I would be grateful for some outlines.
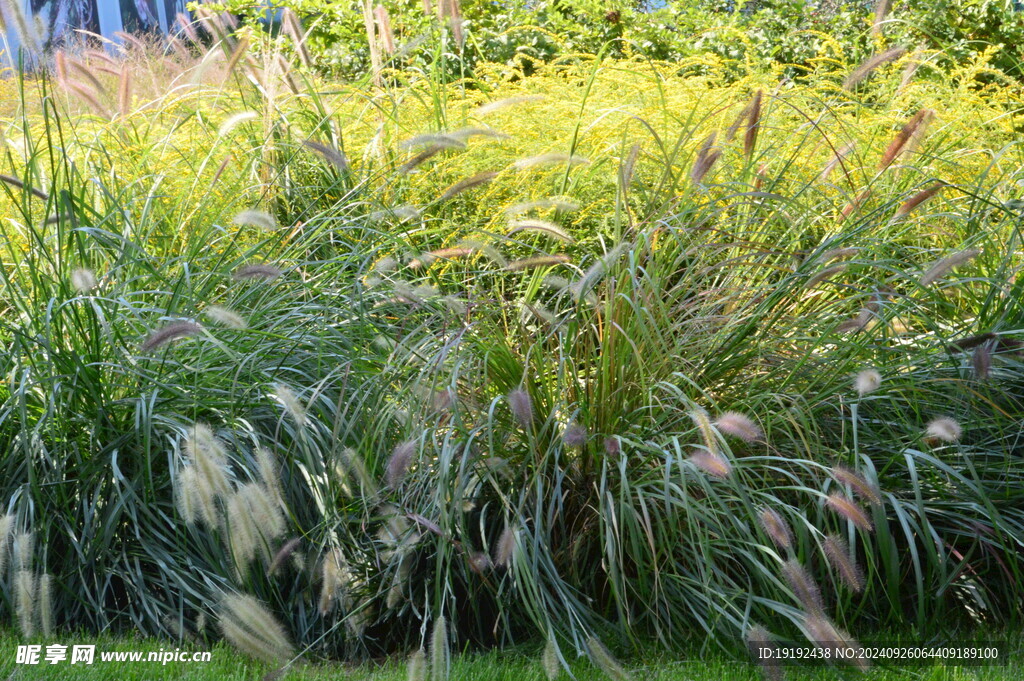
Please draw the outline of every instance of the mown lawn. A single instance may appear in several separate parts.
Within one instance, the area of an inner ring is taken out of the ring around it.
[[[96,644],[96,660],[91,666],[71,665],[67,661],[52,665],[44,663],[32,666],[15,664],[17,646],[25,642],[13,632],[0,633],[0,678],[10,681],[21,679],[44,679],[114,681],[160,681],[166,679],[212,679],[235,681],[260,680],[274,670],[270,665],[245,657],[221,642],[210,648],[211,661],[207,663],[100,662],[100,652],[148,652],[176,650],[176,646],[163,640],[102,637],[69,637],[58,640],[62,644]],[[1018,642],[1009,646],[1007,665],[967,668],[928,666],[877,667],[863,674],[846,670],[788,667],[784,670],[785,678],[800,681],[857,678],[867,681],[886,681],[900,679],[919,679],[929,681],[1008,681],[1020,678],[1020,669],[1024,662],[1024,647]],[[757,681],[764,678],[757,666],[712,652],[702,654],[697,648],[677,660],[653,652],[646,661],[638,659],[625,665],[632,679],[646,681],[667,681],[681,679],[688,681]],[[546,677],[537,655],[525,648],[511,651],[464,655],[453,660],[450,679],[470,681],[540,681]],[[309,681],[343,678],[383,681],[397,681],[409,678],[404,661],[389,659],[361,665],[313,664],[296,667],[281,678]],[[572,674],[580,681],[596,681],[609,678],[582,658],[573,664]],[[188,653],[208,648],[186,644],[179,649]],[[562,671],[560,678],[570,678]]]

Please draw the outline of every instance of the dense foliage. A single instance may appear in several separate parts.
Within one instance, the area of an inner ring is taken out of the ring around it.
[[[662,61],[677,61],[711,53],[737,65],[775,63],[785,67],[788,76],[799,78],[823,62],[861,61],[881,46],[934,51],[941,54],[940,67],[963,64],[994,45],[998,50],[992,66],[1009,75],[1021,78],[1024,40],[1024,8],[1009,0],[934,1],[898,0],[871,5],[861,1],[759,0],[752,2],[670,0],[662,3],[609,3],[602,0],[538,0],[530,3],[483,0],[400,0],[384,4],[395,50],[385,55],[388,66],[425,71],[444,66],[446,80],[462,78],[480,63],[497,63],[529,72],[536,62],[549,62],[572,55],[603,51],[610,57],[641,57]],[[288,8],[309,28],[308,47],[314,63],[323,71],[353,81],[372,68],[363,1],[274,0],[257,11],[252,0],[227,0],[204,7],[238,13],[246,30],[283,35],[280,9]],[[382,30],[379,22],[371,19],[376,34]],[[453,34],[455,16],[459,31]]]
[[[940,70],[940,52],[891,53],[883,60],[822,62],[794,83],[786,66],[706,53],[668,62],[578,55],[524,68],[481,62],[459,83],[446,86],[447,56],[424,72],[393,71],[380,87],[341,84],[289,63],[280,43],[250,35],[251,52],[222,18],[210,17],[206,31],[217,43],[158,56],[133,43],[114,56],[96,50],[58,56],[53,76],[6,80],[15,107],[3,113],[2,240],[0,447],[2,613],[24,631],[131,629],[180,637],[222,636],[257,655],[351,657],[424,648],[442,669],[448,648],[547,639],[549,661],[584,653],[615,676],[615,663],[602,644],[654,639],[668,649],[695,631],[728,648],[766,628],[783,638],[819,640],[886,629],[1020,624],[1024,559],[1022,304],[1020,86],[992,65],[1000,53],[990,47]]]

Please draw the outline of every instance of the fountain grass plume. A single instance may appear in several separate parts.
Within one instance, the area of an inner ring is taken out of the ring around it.
[[[305,140],[303,144],[337,169],[343,172],[349,171],[350,167],[347,159],[341,151],[329,145],[311,140]]]
[[[0,517],[0,578],[3,577],[8,560],[8,547],[13,536],[16,518],[13,514],[8,513]]]
[[[689,460],[694,466],[712,476],[722,479],[728,478],[732,471],[732,466],[725,458],[718,454],[704,450],[698,450],[690,455]]]
[[[927,287],[941,278],[955,268],[968,262],[982,253],[979,249],[967,249],[941,259],[932,264],[921,278],[919,283],[923,287]]]
[[[568,425],[563,432],[562,437],[562,442],[566,447],[578,449],[584,447],[588,440],[589,436],[586,428],[578,423],[574,422]]]
[[[173,341],[196,335],[201,333],[203,329],[200,325],[189,321],[178,321],[166,325],[154,331],[144,340],[140,346],[141,352],[148,352],[159,348]]]
[[[882,379],[881,375],[876,369],[863,369],[855,375],[854,386],[858,396],[862,397],[870,393],[875,391],[880,387]]]
[[[447,623],[444,615],[438,615],[434,621],[430,639],[431,671],[431,681],[447,681],[450,671],[450,653]]]
[[[823,269],[811,276],[805,284],[805,287],[810,288],[818,284],[831,279],[846,270],[850,266],[846,263],[845,263]]]
[[[233,593],[226,593],[221,596],[219,603],[219,625],[226,640],[243,652],[260,659],[270,662],[280,662],[294,657],[294,650],[284,628],[262,604],[252,596]]]
[[[929,422],[926,428],[925,434],[927,440],[934,444],[939,442],[954,443],[958,441],[962,434],[962,428],[958,422],[951,418],[947,417],[938,417]]]
[[[751,158],[754,152],[761,123],[762,105],[763,91],[759,89],[754,95],[750,104],[746,130],[744,140],[744,154],[748,159]]]
[[[586,647],[593,662],[607,677],[613,681],[630,681],[631,677],[622,666],[611,654],[603,644],[595,637],[591,636],[586,641]]]
[[[716,137],[716,133],[712,132],[704,141],[698,150],[695,160],[691,168],[690,175],[691,181],[695,184],[701,184],[707,174],[721,156],[722,153],[720,149],[714,147]]]
[[[280,269],[274,266],[266,264],[250,264],[238,267],[233,273],[232,278],[236,281],[259,280],[268,281],[279,277],[283,274]]]
[[[781,667],[773,658],[762,656],[762,649],[770,649],[773,655],[780,649],[771,634],[763,627],[758,624],[749,628],[744,637],[748,652],[761,669],[763,676],[770,681],[780,681],[785,677]]]
[[[988,342],[977,346],[972,353],[971,362],[975,378],[979,380],[984,380],[988,378],[991,368],[994,342]]]
[[[84,268],[79,268],[72,271],[70,279],[73,288],[80,293],[85,294],[95,289],[98,285],[97,279],[95,275],[91,270]]]
[[[689,411],[689,415],[691,419],[697,427],[708,451],[713,452],[718,452],[718,439],[713,428],[708,413],[703,409],[698,407]]]
[[[214,305],[211,305],[204,310],[204,315],[211,320],[226,327],[238,330],[242,330],[246,329],[248,325],[246,320],[241,315],[226,307]]]
[[[850,664],[864,672],[871,666],[866,657],[858,653],[861,648],[860,644],[847,633],[839,629],[821,613],[809,613],[805,618],[803,624],[808,637],[819,647],[833,652],[849,648],[853,650],[852,658],[847,658]]]
[[[427,669],[427,662],[426,655],[423,649],[419,647],[409,658],[407,664],[407,681],[426,681]]]
[[[863,62],[849,74],[842,84],[842,88],[846,90],[850,90],[863,81],[882,65],[897,60],[907,52],[906,47],[898,46],[873,55]]]
[[[274,396],[284,407],[286,412],[300,428],[305,426],[308,421],[306,413],[306,408],[300,401],[293,391],[289,386],[279,383],[274,386]]]
[[[302,540],[300,537],[293,537],[280,547],[273,557],[268,567],[267,572],[268,576],[274,576],[278,574],[285,563],[294,553],[301,544]]]
[[[909,198],[900,206],[895,215],[897,217],[905,217],[919,206],[935,196],[944,188],[948,186],[945,182],[938,182],[932,186],[916,193]]]
[[[826,502],[827,506],[834,512],[847,520],[863,531],[868,532],[873,532],[873,525],[864,510],[857,504],[844,494],[837,492],[827,495]]]
[[[882,500],[880,491],[876,486],[868,482],[862,474],[842,464],[838,464],[831,469],[831,474],[834,479],[841,484],[847,485],[855,492],[857,496],[872,504],[881,504]]]
[[[723,412],[716,420],[715,425],[719,431],[738,438],[749,443],[753,443],[764,439],[764,434],[761,428],[745,415],[734,411]]]
[[[234,492],[225,500],[226,516],[227,543],[234,561],[236,575],[239,579],[246,574],[249,565],[256,556],[261,547],[260,530],[256,523],[249,504],[249,500],[242,493]]]
[[[571,262],[571,258],[567,255],[563,254],[556,254],[554,255],[540,256],[516,260],[508,263],[504,268],[509,271],[516,271],[546,267],[550,267]]]
[[[12,568],[21,571],[31,570],[33,559],[35,543],[34,534],[30,531],[18,532],[14,537],[13,544],[13,557]]]
[[[21,569],[16,573],[14,584],[17,617],[20,631],[24,637],[31,638],[35,633],[35,614],[37,593],[35,576],[30,570]]]
[[[552,152],[518,160],[512,164],[514,168],[520,170],[530,169],[541,166],[561,164],[572,165],[585,165],[590,163],[589,159],[578,155],[559,152]]]
[[[485,171],[459,181],[449,186],[440,196],[440,200],[445,201],[451,199],[464,192],[491,182],[500,174],[495,171]]]
[[[392,453],[387,462],[385,477],[386,484],[392,489],[396,489],[404,478],[418,450],[418,444],[417,440],[409,440],[399,444],[393,449]]]
[[[830,534],[824,539],[823,550],[829,563],[833,570],[849,588],[855,592],[861,592],[864,587],[864,577],[862,571],[855,561],[845,540],[837,534]]]
[[[782,567],[783,575],[792,590],[797,601],[810,613],[822,613],[824,609],[821,593],[815,581],[801,563],[795,559],[789,559]]]
[[[495,550],[494,565],[500,567],[506,567],[510,566],[513,559],[516,546],[516,531],[510,526],[506,525],[497,543]]]
[[[253,226],[258,227],[266,231],[273,231],[277,229],[278,225],[276,219],[267,212],[256,209],[246,209],[236,214],[232,219],[232,224],[240,226]]]
[[[883,155],[878,167],[879,171],[885,170],[902,154],[910,152],[914,150],[930,123],[935,118],[935,112],[930,109],[921,109],[903,126],[890,143]]]
[[[549,635],[542,654],[542,666],[545,676],[548,681],[553,681],[558,677],[560,670],[560,665],[558,657],[558,651],[553,636]]]
[[[44,573],[39,577],[38,590],[38,603],[40,631],[44,637],[50,637],[53,633],[54,628],[52,584],[53,578],[49,573]]]
[[[528,392],[524,389],[520,387],[512,390],[507,396],[511,413],[515,419],[524,427],[529,427],[532,423],[534,419],[534,413],[531,399]]]
[[[792,531],[788,523],[779,512],[769,507],[763,507],[758,515],[758,519],[759,523],[774,544],[781,550],[790,550],[794,545],[794,539]]]
[[[519,220],[512,223],[512,228],[508,233],[509,236],[522,231],[531,231],[545,234],[565,243],[573,244],[576,240],[558,225],[547,221],[535,219]]]

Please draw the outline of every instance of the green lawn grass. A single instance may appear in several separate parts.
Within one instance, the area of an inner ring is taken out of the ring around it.
[[[229,681],[259,680],[275,670],[270,664],[251,660],[221,642],[211,647],[185,643],[179,649],[187,653],[210,650],[210,662],[173,662],[163,665],[157,662],[100,662],[99,653],[115,651],[144,653],[175,650],[179,646],[154,638],[136,639],[105,636],[93,638],[69,637],[56,641],[62,644],[96,644],[96,661],[90,666],[65,663],[32,665],[15,665],[16,647],[25,642],[12,632],[3,632],[0,636],[0,680],[41,679],[116,681],[160,681],[166,679],[215,679]],[[877,667],[865,673],[829,668],[785,668],[785,678],[801,681],[854,678],[870,681],[887,681],[899,679],[919,679],[923,681],[1008,681],[1020,678],[1019,670],[1024,663],[1024,646],[1017,642],[1002,652],[1009,655],[1008,665],[967,668],[928,666]],[[757,667],[747,662],[732,660],[720,653],[701,653],[696,648],[690,653],[674,658],[658,653],[643,656],[624,666],[635,681],[720,681],[757,681],[764,678]],[[511,651],[469,654],[453,659],[451,679],[458,681],[542,681],[545,677],[538,655],[524,649]],[[408,678],[405,661],[392,658],[359,665],[313,664],[297,666],[281,677],[298,681],[316,681],[341,678],[381,681],[398,681]],[[571,661],[573,674],[578,681],[598,681],[607,677],[586,660]],[[559,678],[570,679],[563,671]]]

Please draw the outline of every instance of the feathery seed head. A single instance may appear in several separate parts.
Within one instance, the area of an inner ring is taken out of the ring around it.
[[[276,576],[285,563],[301,544],[301,538],[295,537],[285,543],[275,554],[268,567],[267,574],[271,576]]]
[[[399,444],[394,449],[387,463],[386,476],[386,482],[389,487],[393,489],[397,488],[405,476],[418,450],[418,440],[410,440]]]
[[[187,524],[191,525],[195,523],[198,517],[200,500],[199,491],[198,474],[195,466],[182,466],[179,471],[175,491],[176,507]]]
[[[440,614],[435,620],[432,628],[430,648],[432,681],[446,681],[449,675],[450,667],[450,653],[446,619]]]
[[[509,218],[513,218],[523,213],[536,210],[543,210],[552,209],[562,212],[570,212],[579,210],[580,206],[577,204],[567,200],[554,198],[556,199],[545,199],[514,204],[505,209],[505,213]]]
[[[547,221],[535,219],[519,220],[512,223],[512,228],[508,233],[509,236],[522,231],[532,231],[544,234],[563,242],[571,244],[575,243],[575,239],[556,224]]]
[[[732,468],[731,464],[723,457],[718,454],[704,450],[698,450],[691,454],[689,461],[699,469],[710,475],[723,479],[727,478],[731,474]]]
[[[804,620],[804,628],[809,638],[820,648],[833,651],[843,650],[849,648],[860,650],[860,644],[847,633],[837,628],[822,613],[810,613]],[[870,667],[866,657],[855,653],[851,664],[863,671]]]
[[[928,286],[935,282],[957,267],[969,261],[978,256],[982,252],[978,249],[968,249],[942,259],[934,263],[921,278],[920,283],[922,287]]]
[[[513,164],[515,168],[520,170],[532,168],[545,165],[560,164],[574,165],[581,164],[590,164],[589,159],[578,155],[556,152],[552,152],[518,160]]]
[[[278,268],[274,266],[265,264],[251,264],[241,266],[234,271],[232,277],[235,281],[256,280],[272,280],[282,275],[282,271]]]
[[[948,417],[940,417],[932,420],[927,426],[926,431],[926,439],[931,443],[936,444],[939,442],[954,443],[958,441],[962,434],[962,429],[959,423],[953,419]]]
[[[873,55],[852,71],[842,84],[843,89],[851,89],[864,80],[874,71],[879,67],[887,63],[894,61],[906,53],[906,48],[899,46]]]
[[[837,535],[831,534],[826,537],[823,545],[823,549],[830,565],[848,587],[855,592],[860,592],[864,586],[864,579],[863,574],[851,555],[849,547],[844,539]]]
[[[15,516],[12,514],[4,514],[0,519],[0,578],[4,573],[7,561],[7,547],[15,526]]]
[[[586,647],[594,664],[607,676],[613,681],[628,681],[631,677],[621,665],[611,654],[603,644],[595,637],[591,636],[586,641]]]
[[[854,382],[855,388],[859,396],[863,396],[876,390],[880,387],[882,378],[880,373],[876,370],[872,369],[866,369],[861,371],[857,374]]]
[[[252,596],[233,593],[225,593],[220,600],[219,624],[224,637],[238,649],[252,656],[271,662],[278,662],[292,658],[295,653],[284,629],[264,606]]]
[[[773,543],[780,549],[789,549],[793,547],[794,543],[793,535],[789,525],[782,515],[775,510],[765,506],[760,512],[758,518],[760,524]]]
[[[542,655],[542,666],[546,677],[549,681],[553,681],[558,677],[560,669],[560,665],[558,657],[558,650],[553,637],[549,636]]]
[[[711,421],[706,411],[701,408],[695,408],[689,412],[689,415],[697,427],[705,444],[709,451],[714,452],[718,452],[718,441],[711,423]]]
[[[496,547],[494,562],[495,566],[506,567],[510,566],[514,555],[516,544],[516,532],[511,527],[506,525],[505,529],[500,537]]]
[[[790,559],[784,564],[782,569],[784,577],[793,591],[796,598],[809,613],[823,613],[824,607],[820,592],[816,583],[804,567],[795,559]]]
[[[482,574],[490,570],[493,564],[488,554],[481,552],[475,552],[467,556],[467,563],[470,570],[477,574]]]
[[[979,380],[985,380],[988,376],[991,369],[992,354],[992,350],[994,343],[988,342],[977,346],[972,354],[972,366],[975,377]]]
[[[933,197],[947,185],[943,182],[939,182],[931,187],[916,193],[903,203],[897,211],[896,217],[904,217],[910,214],[916,208],[920,205]]]
[[[407,664],[407,681],[426,681],[427,665],[426,654],[421,647],[411,655]]]
[[[730,411],[721,414],[715,423],[716,427],[723,433],[737,437],[749,443],[755,442],[763,439],[764,435],[760,427],[752,421],[749,417],[737,412]]]
[[[170,323],[151,333],[143,342],[140,346],[141,352],[147,352],[156,349],[173,341],[201,333],[202,329],[200,325],[193,322],[185,321],[179,321]]]
[[[773,659],[762,656],[762,649],[768,648],[774,652],[779,649],[769,631],[758,625],[749,628],[745,636],[745,641],[750,655],[759,665],[765,678],[771,681],[781,681],[784,677],[781,667]]]
[[[448,187],[441,195],[440,200],[448,200],[462,193],[463,192],[488,183],[495,179],[500,173],[493,171],[485,171],[459,181]]]
[[[53,613],[52,590],[52,576],[48,573],[43,573],[39,579],[39,611],[40,629],[42,634],[47,637],[51,636],[53,632]]]
[[[581,448],[585,446],[588,440],[588,433],[585,427],[575,422],[568,425],[563,432],[562,440],[564,445],[571,448]]]
[[[235,564],[236,574],[240,577],[246,573],[249,564],[255,557],[261,546],[261,537],[260,530],[255,521],[248,500],[244,494],[236,492],[230,495],[225,501],[227,520],[228,542]]]
[[[345,156],[342,152],[330,145],[320,143],[310,140],[306,140],[303,144],[339,170],[344,172],[349,170],[349,165]]]
[[[20,569],[16,574],[15,580],[16,608],[20,630],[26,638],[32,637],[35,632],[36,581],[33,573],[26,569]]]
[[[826,503],[830,509],[850,522],[860,529],[866,532],[873,532],[873,526],[871,521],[863,509],[843,493],[835,492],[826,497]]]
[[[255,451],[255,456],[260,479],[265,487],[272,497],[275,503],[279,505],[283,504],[282,492],[277,463],[273,454],[267,449],[263,447],[257,447]]]
[[[880,504],[882,500],[880,492],[877,487],[867,481],[867,479],[860,473],[846,466],[840,464],[832,468],[831,473],[833,478],[841,484],[850,486],[858,496],[872,504]]]
[[[74,270],[71,274],[71,282],[74,289],[83,294],[95,289],[98,285],[97,278],[91,270],[83,268],[79,268]]]
[[[563,254],[554,254],[556,255],[539,256],[512,261],[505,265],[505,269],[509,271],[518,271],[528,269],[533,269],[543,267],[550,267],[571,262],[571,258],[567,255]]]
[[[14,536],[13,547],[13,552],[14,560],[12,565],[12,569],[17,569],[22,571],[31,570],[35,542],[33,532],[19,532]]]
[[[247,328],[247,322],[242,316],[226,307],[213,305],[205,309],[204,314],[211,320],[221,325],[240,330]]]
[[[274,388],[274,395],[278,401],[280,401],[297,426],[303,427],[307,424],[306,410],[293,391],[287,386],[283,384],[276,384]]]
[[[528,392],[522,388],[516,388],[507,394],[510,409],[514,418],[524,427],[528,427],[532,424],[534,417],[532,402]]]
[[[277,229],[277,224],[276,220],[273,216],[266,212],[255,209],[250,209],[239,212],[232,220],[232,224],[241,226],[246,225],[259,227],[267,231],[273,231]]]

